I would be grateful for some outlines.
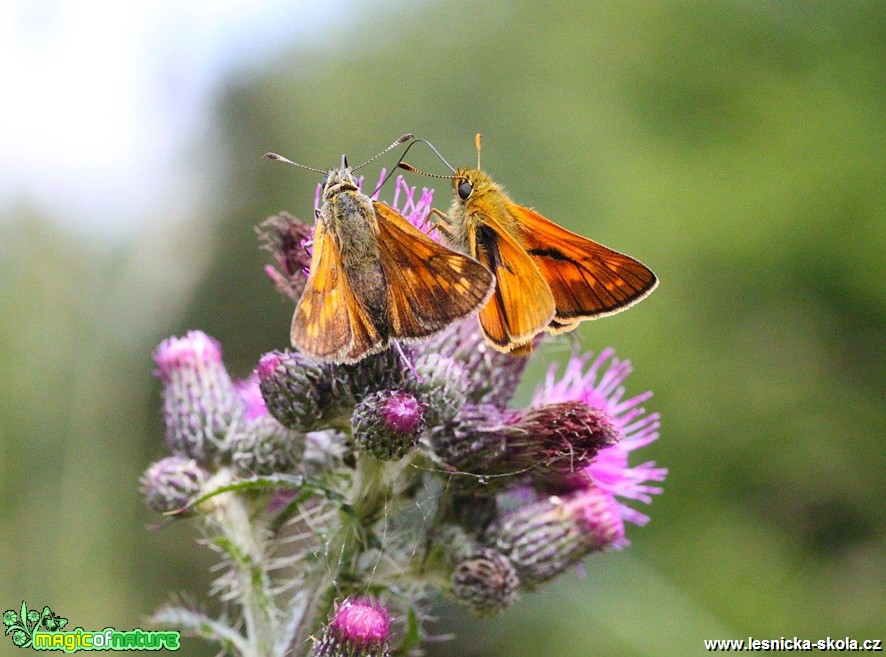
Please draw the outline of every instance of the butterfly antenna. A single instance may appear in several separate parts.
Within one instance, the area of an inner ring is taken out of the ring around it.
[[[263,158],[279,161],[321,174],[326,174],[326,171],[314,168],[292,161],[276,153],[269,152],[263,155]]]
[[[418,143],[423,143],[429,147],[437,156],[451,172],[455,173],[456,169],[450,165],[438,150],[427,140],[419,138],[414,140],[404,152],[399,161],[398,164],[403,160],[411,147]]]
[[[480,170],[481,168],[480,164],[481,158],[481,146],[482,134],[478,132],[475,136],[475,141],[477,153],[477,169]]]
[[[361,168],[380,157],[401,144],[413,139],[414,135],[408,132],[396,140],[390,145],[379,153],[361,164],[353,168],[352,171],[355,171]]]
[[[395,172],[398,168],[430,177],[446,179],[451,179],[451,177],[439,175],[429,174],[419,170],[403,161],[409,151],[416,143],[425,143],[454,174],[455,170],[431,143],[424,139],[419,138],[410,143],[404,151],[394,168],[387,175],[377,187],[376,192],[380,189]]]
[[[404,170],[426,176],[427,177],[451,180],[454,176],[448,176],[436,174],[431,174],[421,170],[406,162],[398,162],[397,167]]]

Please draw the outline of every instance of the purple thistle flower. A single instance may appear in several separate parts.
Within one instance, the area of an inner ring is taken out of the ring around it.
[[[389,646],[391,630],[391,620],[386,609],[373,599],[363,596],[356,596],[345,599],[335,610],[324,632],[323,638],[315,647],[311,657],[386,657],[390,655]]]
[[[223,363],[220,344],[201,331],[190,331],[183,338],[173,337],[161,342],[153,354],[158,368],[156,374],[163,383],[163,406],[167,443],[174,453],[195,458],[198,462],[207,463],[225,446],[231,426],[241,419],[245,408]]]
[[[422,422],[422,405],[410,395],[405,393],[394,393],[387,401],[381,412],[384,421],[391,429],[400,433],[412,433]]]
[[[520,480],[529,478],[549,491],[571,490],[590,483],[585,470],[599,452],[621,439],[621,434],[604,412],[589,407],[580,400],[543,404],[520,410],[503,410],[491,404],[463,405],[452,422],[431,429],[430,444],[437,457],[457,474],[466,475],[453,479],[452,485],[461,492],[473,490],[487,494],[499,492],[503,487],[511,487]]]
[[[653,496],[662,492],[662,487],[647,485],[651,481],[659,482],[665,479],[667,469],[659,467],[652,461],[629,467],[629,453],[647,445],[659,438],[659,413],[646,414],[646,410],[640,405],[652,396],[651,390],[624,400],[625,389],[622,384],[632,370],[630,361],[614,358],[614,350],[610,348],[602,352],[591,362],[591,354],[571,358],[560,380],[555,379],[556,364],[549,369],[544,385],[538,388],[533,404],[539,404],[577,400],[606,413],[624,438],[618,443],[600,450],[594,462],[584,469],[597,488],[611,495],[650,504]],[[624,520],[642,526],[649,522],[649,516],[619,502],[619,509]]]
[[[427,220],[432,207],[434,190],[426,187],[422,188],[420,197],[415,201],[416,187],[408,185],[402,176],[398,175],[396,179],[392,207],[408,219],[411,223],[425,232],[428,232]],[[431,237],[439,241],[439,234],[435,232],[430,232]],[[401,208],[401,193],[403,197]]]
[[[281,271],[268,264],[265,268],[265,272],[280,292],[295,301],[299,300],[306,284],[308,268],[311,260],[311,254],[308,245],[313,234],[313,227],[286,212],[281,212],[266,220],[256,228],[262,247],[271,253]]]
[[[188,332],[183,338],[171,337],[161,342],[154,353],[154,359],[158,367],[156,374],[162,381],[167,381],[179,370],[184,368],[203,369],[222,363],[222,353],[220,343],[203,332],[195,330]]]

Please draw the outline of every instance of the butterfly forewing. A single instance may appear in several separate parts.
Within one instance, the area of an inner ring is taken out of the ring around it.
[[[435,242],[387,205],[376,201],[374,205],[379,227],[379,247],[388,287],[393,337],[404,339],[428,336],[441,330],[456,320],[467,315],[482,305],[489,298],[493,283],[492,275],[485,267],[475,260]]]
[[[354,340],[348,309],[348,287],[337,254],[337,248],[322,221],[318,220],[314,228],[312,261],[306,286],[293,317],[291,329],[291,341],[301,352],[320,360],[331,360],[343,354],[351,348]]]
[[[524,245],[549,286],[556,305],[556,315],[548,330],[554,333],[569,331],[576,327],[579,321],[613,314],[629,307],[649,294],[657,286],[657,278],[651,270],[635,259],[568,231],[528,208],[510,202],[508,209],[524,230]]]

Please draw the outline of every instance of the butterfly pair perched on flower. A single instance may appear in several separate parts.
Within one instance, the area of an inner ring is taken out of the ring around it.
[[[479,168],[480,138],[477,134],[478,169],[451,169],[454,199],[448,215],[434,209],[435,227],[457,251],[436,242],[389,206],[362,194],[344,155],[340,167],[325,172],[298,165],[324,174],[321,206],[315,212],[312,258],[306,287],[296,308],[291,327],[292,344],[307,356],[323,362],[352,363],[387,346],[393,340],[416,340],[438,333],[456,321],[478,310],[480,326],[488,343],[497,350],[524,357],[531,351],[533,338],[541,332],[560,333],[573,330],[581,321],[619,312],[647,296],[658,283],[654,273],[638,261],[563,229],[534,211],[514,203],[492,179]],[[406,134],[379,155],[413,138]],[[266,157],[297,164],[271,152]],[[400,168],[422,173],[401,160]]]

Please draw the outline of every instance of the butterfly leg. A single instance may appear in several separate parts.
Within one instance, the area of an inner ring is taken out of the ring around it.
[[[436,218],[429,231],[436,230],[441,233],[447,238],[451,240],[453,238],[453,234],[451,226],[449,223],[447,215],[435,208],[432,208],[429,213],[426,221],[429,221],[432,215]]]

